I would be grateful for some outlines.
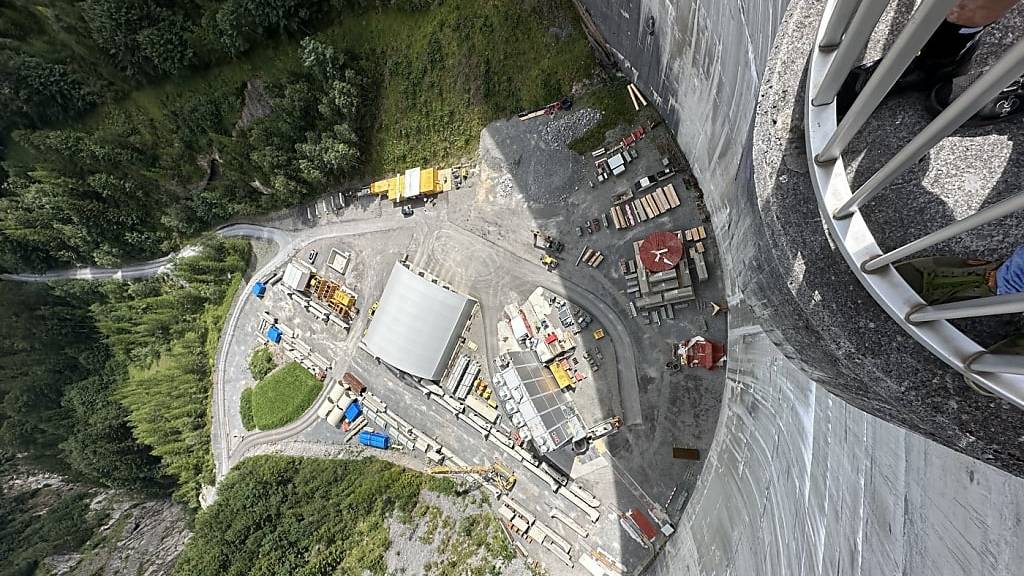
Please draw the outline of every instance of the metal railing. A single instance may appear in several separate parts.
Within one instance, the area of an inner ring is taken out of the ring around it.
[[[1018,194],[889,252],[881,251],[861,209],[896,179],[1024,72],[1024,39],[1015,43],[994,65],[856,190],[852,190],[841,155],[952,7],[956,0],[923,0],[841,121],[837,121],[835,98],[847,74],[864,49],[890,0],[828,0],[809,61],[806,104],[806,139],[811,177],[822,217],[848,265],[868,291],[895,321],[929,351],[964,375],[973,386],[1024,409],[1024,355],[990,353],[954,326],[948,320],[1011,313],[1024,313],[1024,295],[1003,295],[929,306],[900,275],[892,265],[927,248],[1024,208],[1024,194]]]

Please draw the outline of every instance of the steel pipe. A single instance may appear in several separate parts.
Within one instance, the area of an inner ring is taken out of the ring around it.
[[[844,36],[844,40],[840,43],[824,76],[814,91],[812,102],[813,106],[820,106],[831,103],[856,60],[864,49],[881,15],[888,4],[888,0],[862,0],[855,13]]]
[[[1011,214],[1024,208],[1024,194],[1018,194],[965,218],[883,255],[865,261],[862,267],[865,272],[873,272],[892,263],[943,241],[954,237],[980,226]]]
[[[834,50],[840,43],[854,13],[860,5],[860,0],[837,0],[837,4],[830,17],[818,46],[822,50]]]
[[[910,167],[921,159],[934,145],[958,128],[983,106],[1024,73],[1024,38],[1013,46],[983,75],[905,146],[888,162],[865,182],[856,192],[832,214],[837,219],[847,218]]]
[[[1024,355],[1008,354],[982,353],[967,362],[966,367],[970,370],[976,372],[1002,373],[1007,374],[1024,375]]]
[[[927,41],[957,0],[925,0],[915,12],[910,20],[881,61],[879,65],[827,142],[816,156],[815,161],[822,163],[833,161],[839,156],[875,110],[910,63]]]
[[[1024,294],[1019,293],[994,296],[936,305],[921,305],[910,310],[907,314],[905,319],[912,324],[941,320],[987,316],[1005,314],[1024,313]]]

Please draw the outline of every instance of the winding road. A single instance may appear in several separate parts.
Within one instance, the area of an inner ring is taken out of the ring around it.
[[[322,224],[312,228],[291,231],[255,224],[231,224],[214,231],[222,237],[244,237],[270,241],[279,247],[271,260],[253,272],[249,285],[239,291],[223,330],[217,353],[215,386],[211,408],[213,413],[211,439],[215,459],[217,479],[223,478],[231,468],[254,449],[262,445],[289,440],[317,421],[316,409],[329,391],[325,387],[317,401],[297,420],[283,427],[244,435],[234,447],[227,423],[228,403],[225,398],[227,356],[242,313],[244,300],[254,282],[280,266],[311,242],[337,237],[358,235],[429,224],[421,220],[390,218],[371,218],[360,220]],[[504,247],[449,222],[443,217],[428,222],[439,233],[450,234],[466,246],[482,246],[508,265],[512,262],[519,278],[563,296],[587,309],[601,323],[616,346],[618,375],[624,420],[628,423],[640,423],[639,395],[635,348],[629,340],[621,318],[600,298],[588,290],[564,277],[552,275],[536,263]],[[156,275],[171,270],[175,259],[194,253],[197,247],[190,246],[165,257],[116,269],[91,267],[51,271],[41,274],[3,274],[0,278],[10,281],[43,282],[64,279],[137,279]],[[500,295],[488,292],[483,300],[483,320],[487,326],[488,340],[497,336],[492,332],[502,309],[489,303]],[[489,342],[485,342],[485,349],[490,350]]]

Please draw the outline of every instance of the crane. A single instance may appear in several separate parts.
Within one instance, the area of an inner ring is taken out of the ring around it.
[[[496,461],[488,466],[436,466],[428,469],[428,473],[435,475],[478,475],[494,485],[501,490],[506,493],[510,492],[515,485],[517,478],[513,472],[500,462]]]
[[[616,432],[622,427],[622,419],[618,416],[613,416],[593,426],[586,431],[586,439],[592,442]]]

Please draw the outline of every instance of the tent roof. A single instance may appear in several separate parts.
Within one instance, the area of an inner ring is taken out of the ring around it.
[[[472,299],[438,285],[396,262],[381,297],[378,309],[363,340],[363,345],[367,351],[392,366],[411,375],[430,380],[440,380],[451,358],[475,304]]]

